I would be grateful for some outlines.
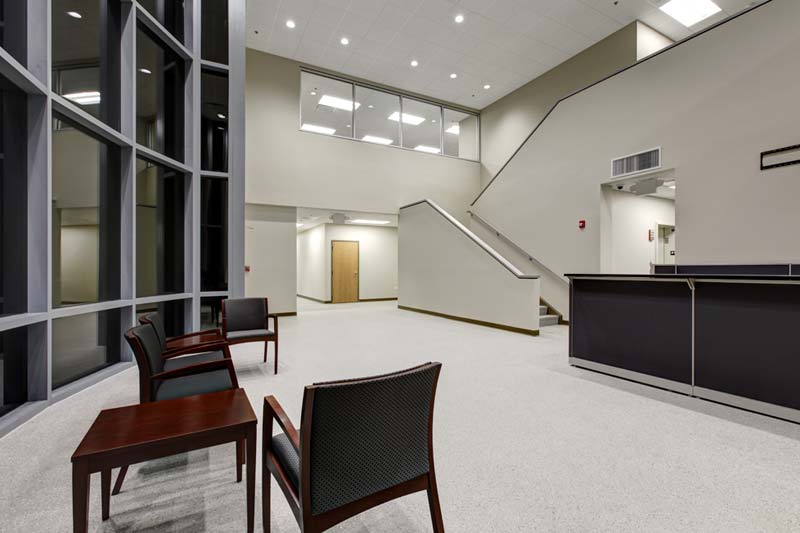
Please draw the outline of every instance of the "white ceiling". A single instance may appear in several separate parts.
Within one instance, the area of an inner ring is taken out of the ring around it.
[[[398,227],[398,216],[395,214],[375,213],[341,210],[311,208],[297,207],[297,223],[303,225],[297,228],[298,232],[306,231],[318,225],[329,223],[333,223],[332,217],[336,214],[342,214],[346,217],[345,223],[350,224],[352,220],[386,221],[388,224],[371,224],[389,227]]]
[[[637,19],[675,40],[685,37],[763,0],[715,0],[722,12],[688,29],[658,9],[666,0],[488,0],[249,0],[247,9],[248,47],[390,86],[477,109],[484,107]],[[286,28],[288,18],[297,23],[294,29]],[[458,13],[465,17],[460,25],[453,20]],[[343,36],[350,40],[348,47],[339,42]],[[419,61],[418,68],[409,66],[412,59]],[[458,74],[457,79],[449,79],[453,72]],[[490,84],[492,89],[484,90],[484,84]]]

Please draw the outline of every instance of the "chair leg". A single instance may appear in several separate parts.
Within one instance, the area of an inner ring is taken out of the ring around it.
[[[270,533],[271,527],[270,517],[271,503],[271,479],[270,472],[267,465],[267,455],[265,452],[262,456],[262,511],[263,533]]]
[[[242,468],[244,451],[244,447],[242,441],[238,440],[236,442],[236,475],[237,483],[242,481]]]
[[[114,486],[112,491],[112,495],[117,495],[121,490],[126,474],[128,470],[128,466],[121,467],[119,472]]]
[[[276,336],[274,343],[275,343],[275,348],[274,369],[274,374],[276,375],[278,371],[278,340]]]
[[[264,363],[268,362],[267,361],[268,347],[268,341],[265,341],[264,344]]]
[[[429,486],[427,490],[432,523],[434,533],[444,533],[444,528],[442,515],[438,495],[438,489],[436,483],[435,476],[432,471],[428,476]]]

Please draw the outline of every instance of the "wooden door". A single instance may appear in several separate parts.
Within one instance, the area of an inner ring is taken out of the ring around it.
[[[359,243],[355,241],[332,241],[331,262],[331,294],[333,303],[355,302],[359,301]]]

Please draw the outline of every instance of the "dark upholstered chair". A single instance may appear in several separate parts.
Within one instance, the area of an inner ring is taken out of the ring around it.
[[[205,352],[189,355],[164,357],[161,339],[152,323],[146,323],[129,329],[125,336],[134,354],[139,371],[140,403],[146,403],[239,388],[237,377],[230,357],[225,357],[223,350],[227,350],[227,345],[220,339],[217,344],[204,344]],[[244,444],[237,441],[237,480],[241,482],[241,466],[244,456]],[[128,467],[121,468],[112,493],[117,495],[121,489]]]
[[[274,397],[266,397],[264,402],[262,479],[264,532],[270,531],[270,471],[273,475],[288,501],[302,532],[311,533],[324,531],[349,518],[392,499],[423,490],[427,491],[434,532],[444,532],[434,468],[432,429],[435,394],[441,363],[429,363],[403,371],[370,378],[315,384],[305,388],[300,433],[296,429]],[[273,421],[277,422],[284,432],[272,436]]]
[[[168,358],[182,355],[207,351],[207,346],[222,343],[223,339],[218,329],[212,329],[189,333],[174,337],[168,338],[166,332],[162,318],[158,312],[151,312],[143,315],[139,317],[140,324],[150,324],[154,327],[160,343],[162,347],[163,357]],[[230,357],[230,353],[227,344],[221,351],[226,357]]]
[[[274,373],[277,374],[278,366],[278,315],[268,313],[268,298],[242,298],[240,299],[227,299],[222,301],[222,324],[223,336],[229,344],[234,344],[256,342],[264,342],[264,363],[267,361],[268,344],[271,340],[275,345]],[[273,318],[274,330],[269,329],[269,318]]]

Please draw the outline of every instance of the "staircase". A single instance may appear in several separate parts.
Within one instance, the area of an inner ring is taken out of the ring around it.
[[[551,313],[549,306],[544,304],[539,304],[539,324],[540,328],[543,327],[558,325],[560,322],[560,316],[556,314],[548,314]]]

